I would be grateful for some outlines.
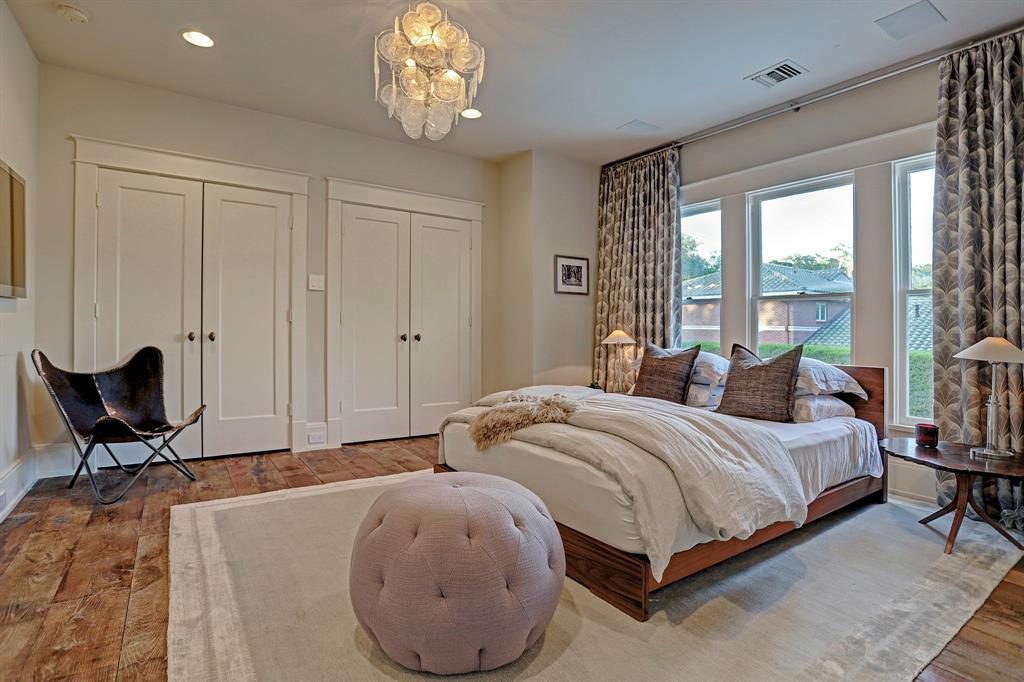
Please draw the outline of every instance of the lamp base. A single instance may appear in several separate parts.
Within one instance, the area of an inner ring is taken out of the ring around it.
[[[1017,453],[1011,450],[1003,450],[978,446],[980,447],[971,447],[971,457],[995,459],[1011,459],[1017,456]]]

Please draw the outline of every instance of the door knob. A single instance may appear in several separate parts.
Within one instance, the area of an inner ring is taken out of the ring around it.
[[[404,342],[408,340],[408,336],[406,333],[402,333],[400,337],[400,340]]]
[[[212,342],[216,340],[216,335],[215,331],[210,331],[208,335],[209,340]]]
[[[196,337],[196,335],[194,331],[189,331],[188,335],[187,333],[187,338],[190,342],[194,342]]]
[[[421,341],[421,334],[417,333],[413,337],[416,342]]]

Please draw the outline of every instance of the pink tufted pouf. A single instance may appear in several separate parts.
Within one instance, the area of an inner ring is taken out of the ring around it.
[[[451,473],[428,476],[390,488],[373,503],[358,529],[352,551],[350,571],[350,598],[359,624],[390,658],[412,670],[451,674],[493,669],[514,661],[539,638],[555,612],[564,581],[566,559],[558,530],[543,502],[529,490],[510,480],[485,474]]]

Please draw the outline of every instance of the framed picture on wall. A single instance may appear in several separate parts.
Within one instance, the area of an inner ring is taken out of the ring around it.
[[[554,259],[555,279],[554,291],[556,293],[589,295],[589,259],[559,255],[555,255]]]

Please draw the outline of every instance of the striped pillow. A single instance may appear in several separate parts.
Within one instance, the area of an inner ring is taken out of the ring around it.
[[[803,349],[802,344],[778,356],[764,360],[738,344],[733,345],[727,383],[717,412],[724,414],[778,422],[792,422],[796,382]]]
[[[647,343],[633,392],[634,396],[656,398],[681,404],[685,402],[697,356],[700,351],[700,345],[686,350],[667,350]]]

